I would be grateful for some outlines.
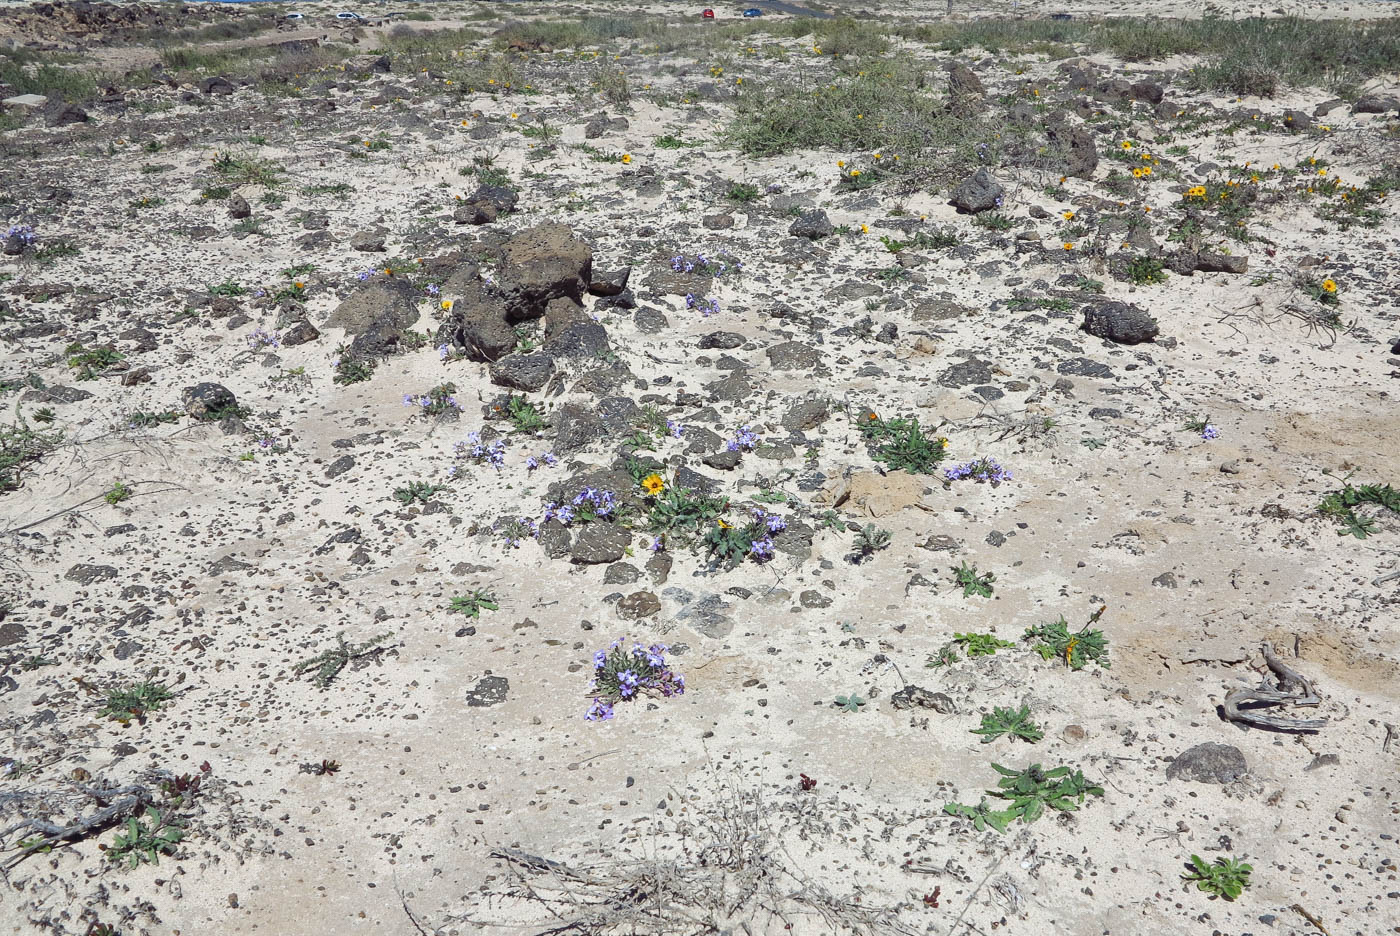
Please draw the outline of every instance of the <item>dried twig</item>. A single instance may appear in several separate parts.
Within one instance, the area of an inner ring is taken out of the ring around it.
[[[79,785],[79,791],[93,798],[97,803],[106,805],[91,815],[62,826],[39,819],[27,819],[0,831],[0,843],[19,832],[38,833],[42,838],[27,843],[20,852],[6,861],[3,867],[6,872],[31,855],[49,848],[61,842],[81,839],[93,833],[102,831],[129,814],[150,803],[152,798],[149,788],[140,785],[103,789]]]
[[[1316,706],[1321,701],[1310,681],[1283,663],[1275,654],[1271,645],[1266,641],[1262,646],[1262,652],[1267,665],[1277,679],[1277,685],[1272,688],[1266,678],[1257,689],[1239,688],[1228,693],[1222,707],[1225,719],[1232,721],[1248,723],[1285,731],[1317,731],[1328,724],[1328,719],[1291,719],[1268,715],[1253,709],[1240,710],[1240,704],[1252,701],[1280,704]]]

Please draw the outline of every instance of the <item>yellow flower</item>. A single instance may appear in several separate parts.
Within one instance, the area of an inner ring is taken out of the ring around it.
[[[1324,176],[1327,175],[1327,169],[1319,169],[1317,174],[1320,176]]]
[[[1063,242],[1063,249],[1067,251],[1071,251],[1074,246],[1072,242]]]
[[[849,175],[854,178],[860,176],[861,174],[860,170],[852,170]]]
[[[518,119],[518,114],[516,113],[511,113],[510,117],[512,118],[510,119]]]
[[[948,445],[948,441],[946,437],[940,437],[938,440],[942,449],[946,449]]]
[[[452,299],[442,299],[440,302],[440,308],[444,311],[450,312],[452,310],[454,303]]]
[[[1142,160],[1149,161],[1153,159],[1152,154],[1144,152],[1140,155]]]
[[[845,168],[846,164],[844,160],[838,160],[837,163],[838,168]]]
[[[641,486],[646,493],[654,496],[664,490],[665,486],[665,481],[658,475],[654,473],[641,480]]]
[[[389,276],[393,276],[393,271],[391,267],[387,267],[383,269],[384,275]]]
[[[1337,289],[1337,284],[1332,279],[1328,278],[1329,279],[1324,279],[1320,285],[1323,290],[1328,293],[1335,293]]]
[[[460,125],[464,127],[468,125],[468,121],[464,119],[460,121]]]
[[[1132,174],[1134,178],[1141,178],[1143,174],[1143,170],[1139,168],[1132,169]]]
[[[1074,220],[1075,214],[1072,210],[1068,210],[1064,212],[1063,211],[1062,216],[1065,220],[1069,221]]]
[[[300,281],[294,281],[293,286],[294,289],[299,291],[304,289],[304,283]]]
[[[881,153],[877,152],[876,152],[872,154],[874,159],[878,160],[882,158],[882,157]]]
[[[1128,151],[1133,148],[1133,144],[1129,141],[1124,140],[1120,145],[1124,151]]]
[[[868,420],[872,421],[878,421],[878,415],[873,411],[868,414]]]
[[[869,234],[869,229],[867,224],[863,223],[860,225],[861,233],[864,234]]]
[[[717,524],[720,529],[725,530],[729,529],[730,525],[722,519],[717,519]]]
[[[629,164],[632,160],[631,154],[623,154],[620,161],[624,164]]]

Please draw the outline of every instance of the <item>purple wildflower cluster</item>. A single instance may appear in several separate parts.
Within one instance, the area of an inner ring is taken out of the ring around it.
[[[274,333],[268,331],[264,328],[258,327],[251,332],[248,336],[248,344],[250,349],[255,350],[261,348],[269,347],[276,348],[280,347],[280,337]]]
[[[1219,432],[1218,428],[1211,424],[1207,424],[1203,427],[1202,434],[1202,439],[1207,441],[1215,439],[1219,437]]]
[[[682,438],[685,432],[686,428],[683,424],[671,419],[667,419],[666,423],[668,433],[674,438]]]
[[[367,268],[356,274],[356,279],[362,283],[370,279],[374,272],[373,268]]]
[[[971,462],[946,469],[944,473],[947,480],[951,481],[968,479],[980,482],[989,482],[994,485],[1011,480],[1013,476],[1011,470],[1002,466],[993,459],[984,457]]]
[[[687,309],[699,309],[704,317],[719,313],[720,309],[718,300],[714,298],[707,299],[688,293],[685,300]]]
[[[479,431],[469,432],[466,441],[456,443],[454,450],[455,457],[469,459],[477,464],[489,464],[498,472],[503,469],[505,456],[505,441],[498,439],[488,444],[483,442]],[[448,477],[454,477],[458,469],[454,466]]]
[[[495,528],[502,538],[506,548],[511,549],[518,548],[522,540],[526,538],[537,538],[539,530],[538,524],[529,517],[521,517],[517,519],[507,519],[497,522]]]
[[[451,355],[451,350],[448,343],[444,343],[439,345],[437,350],[441,361],[447,361]]]
[[[425,288],[425,293],[430,296],[437,297],[440,293],[440,289],[438,285],[430,283]]]
[[[633,701],[641,695],[668,697],[683,694],[685,687],[684,675],[674,671],[665,657],[670,648],[663,644],[639,645],[624,649],[620,638],[611,643],[606,650],[598,650],[593,656],[594,676],[589,691],[596,693],[585,716],[588,721],[605,721],[614,717],[613,707],[617,702]]]
[[[752,539],[749,554],[756,562],[763,563],[773,558],[774,552],[773,535],[781,532],[787,528],[787,522],[781,515],[768,513],[760,508],[753,508],[754,523],[751,530],[759,535]]]
[[[526,458],[525,465],[527,472],[532,472],[540,468],[542,465],[552,467],[557,464],[557,457],[551,452],[546,452],[539,455],[531,455]]]
[[[733,439],[729,440],[726,445],[727,451],[753,451],[762,438],[751,430],[749,425],[743,425],[737,431]]]
[[[577,520],[607,519],[614,515],[616,507],[616,496],[613,491],[584,487],[570,502],[562,504],[546,503],[542,521],[557,520],[567,527]]]
[[[32,246],[37,240],[37,235],[32,226],[28,225],[13,225],[6,230],[5,240],[13,240],[23,247]]]
[[[670,263],[671,269],[675,272],[721,277],[731,270],[736,273],[743,272],[743,264],[727,254],[717,258],[710,258],[698,253],[692,258],[682,255],[672,256]]]

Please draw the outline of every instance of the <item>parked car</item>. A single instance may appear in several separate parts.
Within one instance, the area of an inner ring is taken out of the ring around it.
[[[335,18],[338,20],[347,21],[359,21],[363,19],[359,14],[343,11],[335,14]]]
[[[750,8],[743,11],[742,16],[746,18],[759,17],[764,15],[764,11],[758,8]]]
[[[294,12],[286,14],[285,19],[290,20],[300,20],[304,19],[304,14],[297,12]]]
[[[715,15],[713,9],[705,8],[701,14],[702,18],[713,19]]]

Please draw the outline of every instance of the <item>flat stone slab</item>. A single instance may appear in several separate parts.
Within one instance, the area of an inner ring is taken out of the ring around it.
[[[44,106],[48,100],[46,96],[31,93],[14,96],[0,101],[3,105],[26,108],[38,108]]]

